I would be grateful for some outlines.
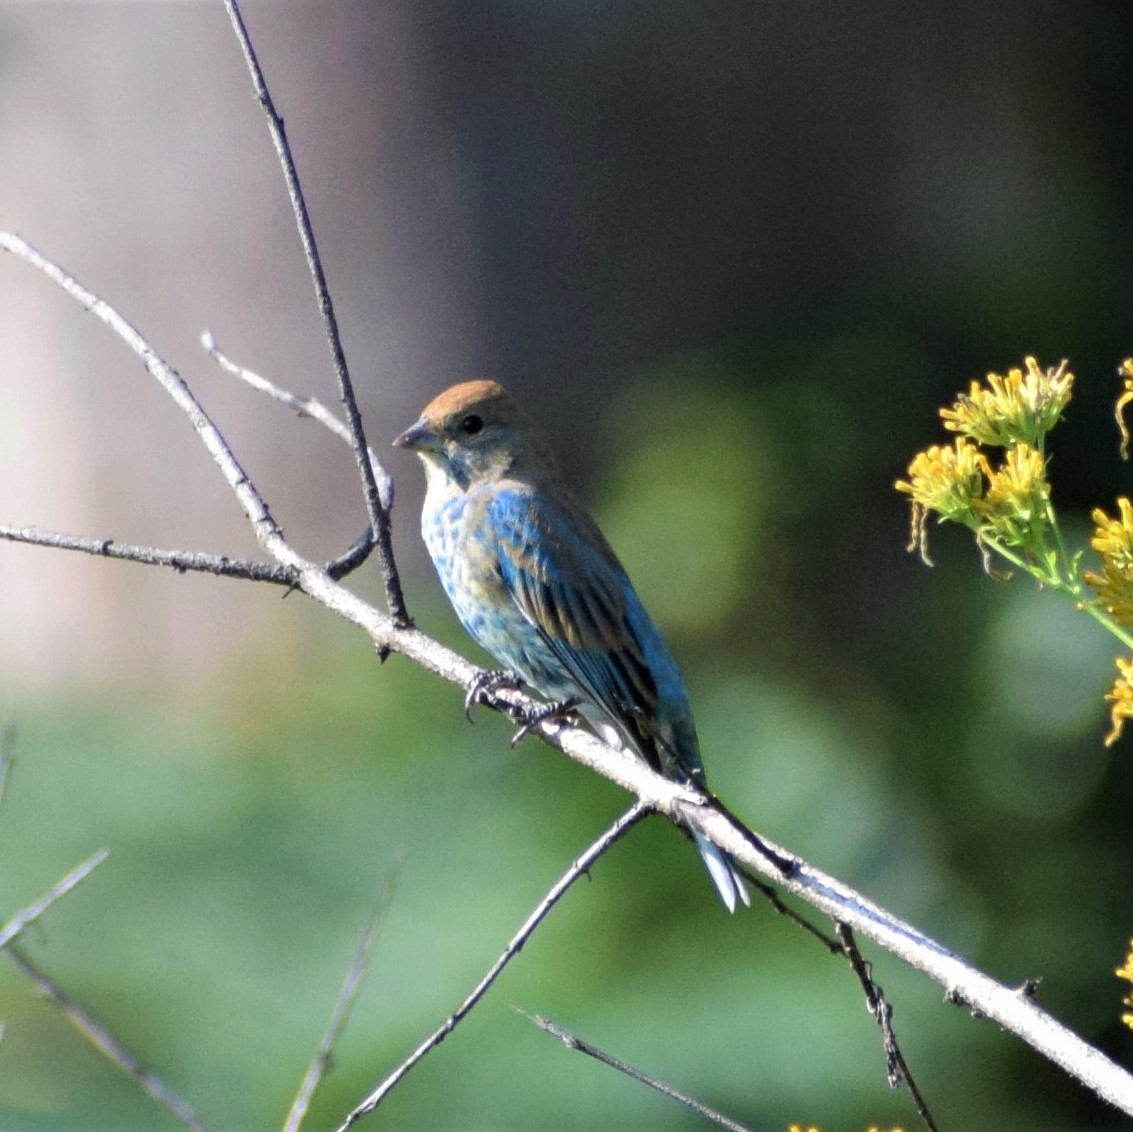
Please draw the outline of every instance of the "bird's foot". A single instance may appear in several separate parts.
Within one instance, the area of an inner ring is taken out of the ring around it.
[[[683,783],[678,785],[675,800],[694,806],[711,806],[711,798],[694,785]]]
[[[464,703],[465,715],[472,723],[472,709],[476,704],[484,703],[489,695],[502,689],[519,691],[523,684],[522,678],[512,670],[501,669],[480,671],[469,684]]]
[[[565,720],[581,701],[577,696],[543,705],[527,713],[522,724],[512,737],[511,743],[513,747],[523,740],[528,734],[543,723],[559,720]]]

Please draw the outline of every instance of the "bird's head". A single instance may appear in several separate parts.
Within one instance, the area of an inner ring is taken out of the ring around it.
[[[472,483],[487,481],[511,474],[519,475],[550,467],[554,459],[536,423],[514,403],[500,385],[493,381],[482,379],[456,385],[443,392],[427,405],[417,422],[395,439],[394,445],[414,451],[424,462],[430,482],[436,474],[465,490]]]

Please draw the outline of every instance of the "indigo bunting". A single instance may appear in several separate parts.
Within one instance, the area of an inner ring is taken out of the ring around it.
[[[421,532],[447,595],[463,627],[501,665],[560,708],[576,707],[607,743],[633,752],[670,779],[706,790],[705,774],[687,694],[676,662],[602,533],[560,480],[549,445],[535,422],[494,381],[478,380],[454,386],[434,399],[394,444],[414,451],[423,461],[427,482]],[[733,859],[697,833],[693,835],[714,883],[729,911],[750,898]]]

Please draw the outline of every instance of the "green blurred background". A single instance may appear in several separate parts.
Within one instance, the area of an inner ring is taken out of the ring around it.
[[[1051,440],[1056,503],[1079,542],[1090,509],[1129,489],[1110,414],[1117,361],[1133,351],[1131,7],[1118,3],[418,4],[249,4],[246,14],[300,163],[373,441],[381,449],[450,381],[491,372],[543,422],[684,665],[714,788],[756,828],[856,887],[1010,985],[1040,976],[1039,1002],[1117,1059],[1133,1057],[1114,972],[1133,933],[1129,741],[1103,748],[1113,649],[1088,620],[1023,580],[997,585],[960,532],[932,530],[933,571],[905,553],[907,508],[891,487],[917,449],[941,438],[936,409],[986,370],[1067,356],[1079,379],[1067,420]],[[506,723],[482,711],[467,725],[457,693],[396,656],[381,668],[361,635],[298,596],[0,544],[0,710],[19,727],[18,760],[0,816],[0,919],[29,903],[97,847],[112,857],[27,936],[25,947],[219,1129],[278,1128],[323,1030],[368,912],[393,869],[399,878],[364,990],[307,1126],[328,1128],[458,1003],[559,872],[627,803],[619,792],[533,741],[512,752]],[[201,359],[194,337],[207,324],[235,356],[286,385],[334,400],[328,367],[273,158],[220,5],[0,5],[0,216],[122,307],[192,381],[299,546],[330,558],[364,523],[348,455],[320,431],[233,388]],[[880,1039],[850,972],[765,906],[728,918],[688,844],[661,821],[647,822],[566,899],[468,1022],[404,1082],[371,1125],[395,1128],[695,1128],[700,1121],[539,1033],[510,1006],[540,1013],[757,1129],[917,1126],[906,1096],[886,1089]],[[0,261],[1,519],[164,545],[252,553],[241,518],[183,422],[110,337],[17,263]],[[869,947],[910,1066],[945,1129],[1115,1129],[1125,1122],[1018,1042],[942,1001],[942,989]],[[9,965],[0,963],[0,1129],[170,1129],[173,1121],[88,1047]],[[395,530],[411,608],[421,627],[481,661],[446,608],[415,531],[422,476],[408,455],[389,453],[399,493]],[[352,583],[378,599],[372,569]]]

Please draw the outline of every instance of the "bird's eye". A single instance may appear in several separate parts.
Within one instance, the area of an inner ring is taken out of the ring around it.
[[[482,418],[477,414],[470,414],[461,420],[460,425],[461,431],[468,435],[474,435],[482,430],[484,423]]]

